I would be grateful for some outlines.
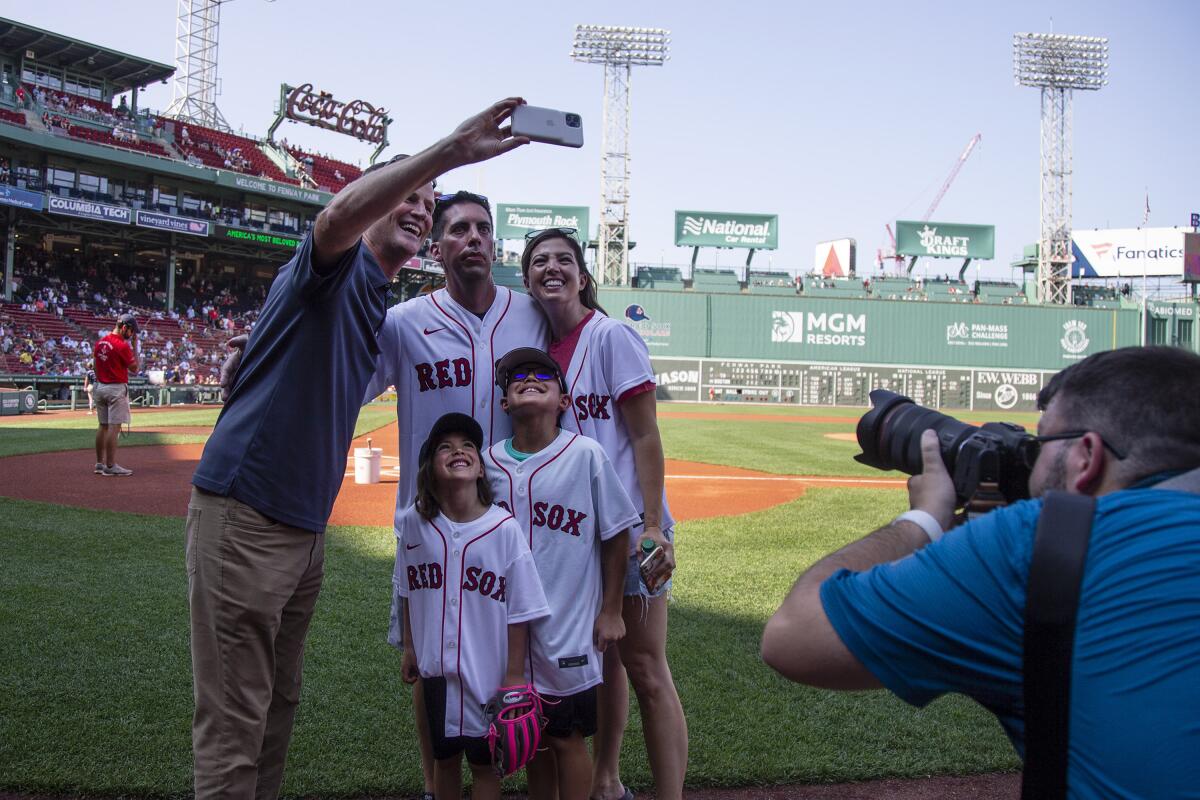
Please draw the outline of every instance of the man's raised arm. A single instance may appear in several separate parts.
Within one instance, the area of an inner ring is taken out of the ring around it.
[[[524,103],[522,98],[506,98],[464,121],[448,136],[413,156],[392,163],[353,182],[340,192],[316,218],[313,235],[313,262],[316,270],[331,269],[372,224],[389,213],[414,192],[449,170],[495,157],[530,142],[527,137],[512,137],[510,126],[504,124],[516,107]]]

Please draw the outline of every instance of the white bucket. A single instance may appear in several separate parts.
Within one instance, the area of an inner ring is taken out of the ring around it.
[[[365,447],[367,448],[354,448],[355,484],[374,484],[380,482],[382,448]]]

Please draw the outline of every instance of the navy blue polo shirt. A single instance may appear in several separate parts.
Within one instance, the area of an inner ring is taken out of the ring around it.
[[[374,372],[379,348],[375,339],[386,315],[387,278],[363,242],[351,249],[328,275],[318,275],[313,268],[311,233],[275,278],[247,346],[228,399],[207,442],[192,483],[200,489],[236,499],[281,523],[323,533],[345,473],[347,455],[366,388]]]

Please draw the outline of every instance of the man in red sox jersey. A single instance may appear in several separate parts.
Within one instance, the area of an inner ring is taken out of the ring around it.
[[[96,385],[93,391],[99,427],[95,443],[96,455],[95,474],[113,477],[132,476],[132,471],[114,463],[121,425],[131,422],[131,415],[128,397],[128,370],[137,368],[138,359],[129,342],[136,342],[138,324],[133,314],[125,314],[118,319],[112,331],[97,342],[93,351]]]
[[[585,739],[597,732],[597,687],[602,681],[601,653],[623,637],[622,600],[628,550],[628,530],[641,521],[602,447],[592,439],[558,428],[559,420],[571,405],[558,366],[544,350],[522,347],[505,355],[497,365],[497,381],[506,392],[502,404],[513,420],[514,437],[493,443],[484,460],[495,503],[511,510],[525,533],[547,597],[551,615],[532,624],[528,666],[532,684],[546,699],[548,753],[539,754],[527,767],[532,800],[588,800],[593,770]]]
[[[498,406],[501,393],[495,384],[494,364],[502,355],[519,346],[545,346],[548,334],[544,317],[527,295],[494,285],[491,269],[494,255],[494,234],[489,200],[481,195],[462,192],[438,198],[433,217],[431,255],[444,266],[447,287],[391,307],[377,341],[380,348],[376,374],[367,390],[364,402],[375,398],[389,386],[396,387],[400,469],[395,508],[396,531],[415,498],[419,447],[435,421],[448,411],[464,413],[478,421],[486,444],[512,435],[510,419]],[[423,726],[423,693],[417,686],[413,694],[425,775],[432,775],[428,732]],[[393,594],[389,643],[401,648],[399,598]]]

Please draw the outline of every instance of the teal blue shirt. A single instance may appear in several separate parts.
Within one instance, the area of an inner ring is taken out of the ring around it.
[[[1099,497],[1082,583],[1071,680],[1069,783],[1072,797],[1200,797],[1200,495],[1138,488]],[[1000,509],[947,533],[942,539],[900,560],[859,573],[840,570],[822,584],[820,594],[825,613],[844,644],[883,685],[909,703],[922,706],[945,692],[965,693],[996,714],[1020,755],[1024,755],[1022,682],[1023,630],[1027,579],[1041,502],[1033,499]]]

